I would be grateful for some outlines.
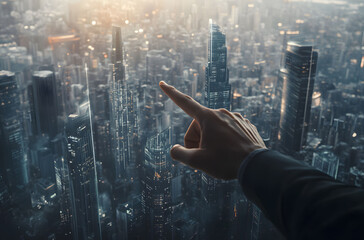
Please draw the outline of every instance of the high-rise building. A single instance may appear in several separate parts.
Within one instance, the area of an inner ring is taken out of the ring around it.
[[[141,202],[141,195],[136,195],[133,199],[125,203],[119,204],[116,210],[116,219],[117,239],[124,240],[139,239],[143,239],[147,238],[146,232],[140,231],[141,228],[145,229],[143,218],[143,214]]]
[[[52,180],[54,183],[55,179],[55,171],[54,162],[55,156],[50,148],[48,143],[49,139],[47,138],[40,138],[36,140],[30,151],[31,151],[32,161],[33,165],[37,167],[39,170],[40,175],[42,178]]]
[[[231,99],[231,86],[229,83],[229,71],[227,67],[227,58],[226,37],[224,33],[222,33],[219,26],[213,23],[210,18],[209,27],[210,34],[208,44],[208,63],[206,67],[205,96],[205,106],[214,109],[224,108],[230,111]],[[217,180],[203,173],[202,174],[202,189],[205,200],[210,203],[216,203],[216,190]]]
[[[0,211],[2,212],[2,216],[5,216],[5,213],[11,209],[11,197],[9,193],[9,190],[4,181],[1,175],[0,176]]]
[[[114,65],[118,62],[123,62],[123,51],[122,40],[121,27],[119,26],[112,26],[112,56],[111,54],[112,60],[112,64],[114,64]]]
[[[280,79],[283,83],[282,95],[280,113],[280,120],[278,136],[279,145],[281,150],[287,153],[292,153],[300,151],[306,142],[309,123],[311,106],[318,54],[311,45],[303,45],[293,42],[289,42],[286,49],[284,65],[280,72]]]
[[[71,234],[71,206],[70,202],[71,202],[70,182],[68,164],[63,157],[57,157],[54,162],[55,168],[55,172],[57,191],[57,195],[59,196],[60,220],[60,226],[62,230],[62,236],[66,239],[70,239],[72,235]]]
[[[130,233],[133,231],[133,226],[134,222],[133,221],[133,209],[128,203],[124,203],[119,205],[116,210],[116,226],[119,239],[124,240],[131,239]]]
[[[124,179],[133,174],[132,171],[126,171],[127,168],[132,162],[133,153],[132,144],[134,133],[134,126],[136,122],[136,114],[134,110],[134,103],[132,93],[127,87],[125,73],[125,66],[123,60],[123,54],[121,32],[121,28],[117,26],[113,26],[112,31],[112,61],[111,78],[109,82],[110,94],[110,103],[111,107],[110,116],[110,125],[112,136],[113,147],[114,151],[115,169],[116,180]]]
[[[227,57],[226,38],[225,34],[221,32],[220,27],[217,25],[212,23],[212,20],[210,20],[209,31],[210,29],[210,34],[208,44],[208,63],[206,67],[205,95],[205,105],[210,108],[216,109],[220,108],[224,108],[230,111],[231,93],[231,86],[229,83],[229,71],[227,67]]]
[[[337,178],[338,171],[339,165],[339,157],[334,154],[332,146],[322,145],[317,150],[317,152],[314,152],[313,155],[312,162],[312,166],[325,173],[333,177],[333,178]]]
[[[169,153],[172,142],[171,128],[168,128],[155,136],[147,140],[145,151],[145,172],[143,180],[142,178],[143,183],[142,202],[143,210],[146,215],[148,230],[151,237],[150,239],[171,239],[171,181],[172,177],[171,170],[171,165],[169,157]]]
[[[33,112],[34,112],[32,121],[34,121],[35,133],[40,135],[45,134],[49,135],[50,137],[54,137],[58,133],[57,129],[58,105],[57,96],[56,81],[54,73],[52,71],[44,70],[42,71],[37,71],[33,73],[33,87],[32,85],[33,93],[30,95],[34,98],[29,100],[32,104]]]
[[[79,115],[73,114],[69,115],[66,127],[67,143],[68,154],[67,159],[69,171],[71,195],[72,223],[72,232],[74,239],[101,239],[101,235],[99,214],[98,193],[96,169],[95,162],[91,120],[90,119],[89,107],[88,103],[85,103],[87,110]]]
[[[6,71],[0,71],[0,146],[0,171],[6,183],[12,188],[18,186],[27,184],[28,180],[27,157],[24,150],[24,140],[21,113],[21,106],[18,86],[14,73]]]

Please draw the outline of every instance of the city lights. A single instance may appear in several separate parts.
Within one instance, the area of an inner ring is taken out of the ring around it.
[[[234,119],[244,117],[255,125],[267,148],[292,156],[346,184],[364,187],[364,98],[364,4],[357,0],[266,0],[252,1],[228,0],[204,1],[196,0],[74,1],[4,0],[0,5],[0,211],[3,218],[0,239],[271,239],[283,239],[280,232],[242,190],[239,182],[214,179],[202,171],[193,169],[172,159],[170,150],[176,144],[203,148],[200,132],[196,130],[193,142],[189,144],[187,130],[193,120],[159,89],[159,82],[164,81],[190,96],[203,106],[215,109],[225,109],[235,113]],[[211,139],[223,141],[214,134]]]

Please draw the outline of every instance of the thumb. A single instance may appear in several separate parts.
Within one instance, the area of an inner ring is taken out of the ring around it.
[[[176,160],[193,168],[199,169],[200,170],[204,170],[208,161],[206,150],[197,148],[186,148],[178,144],[177,144],[172,147],[172,148],[170,152],[171,156],[174,160]]]

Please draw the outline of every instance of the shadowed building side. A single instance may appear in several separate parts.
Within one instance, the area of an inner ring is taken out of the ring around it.
[[[280,120],[278,136],[279,145],[281,150],[286,153],[292,153],[300,151],[306,143],[312,100],[318,55],[317,51],[314,50],[312,46],[306,45],[301,45],[294,42],[289,42],[287,46],[284,65],[280,72],[280,80],[283,84],[280,114]]]

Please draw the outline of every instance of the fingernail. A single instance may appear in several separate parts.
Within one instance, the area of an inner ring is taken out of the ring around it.
[[[167,85],[168,87],[168,84],[166,82],[162,81],[161,82],[160,80],[159,85]]]

